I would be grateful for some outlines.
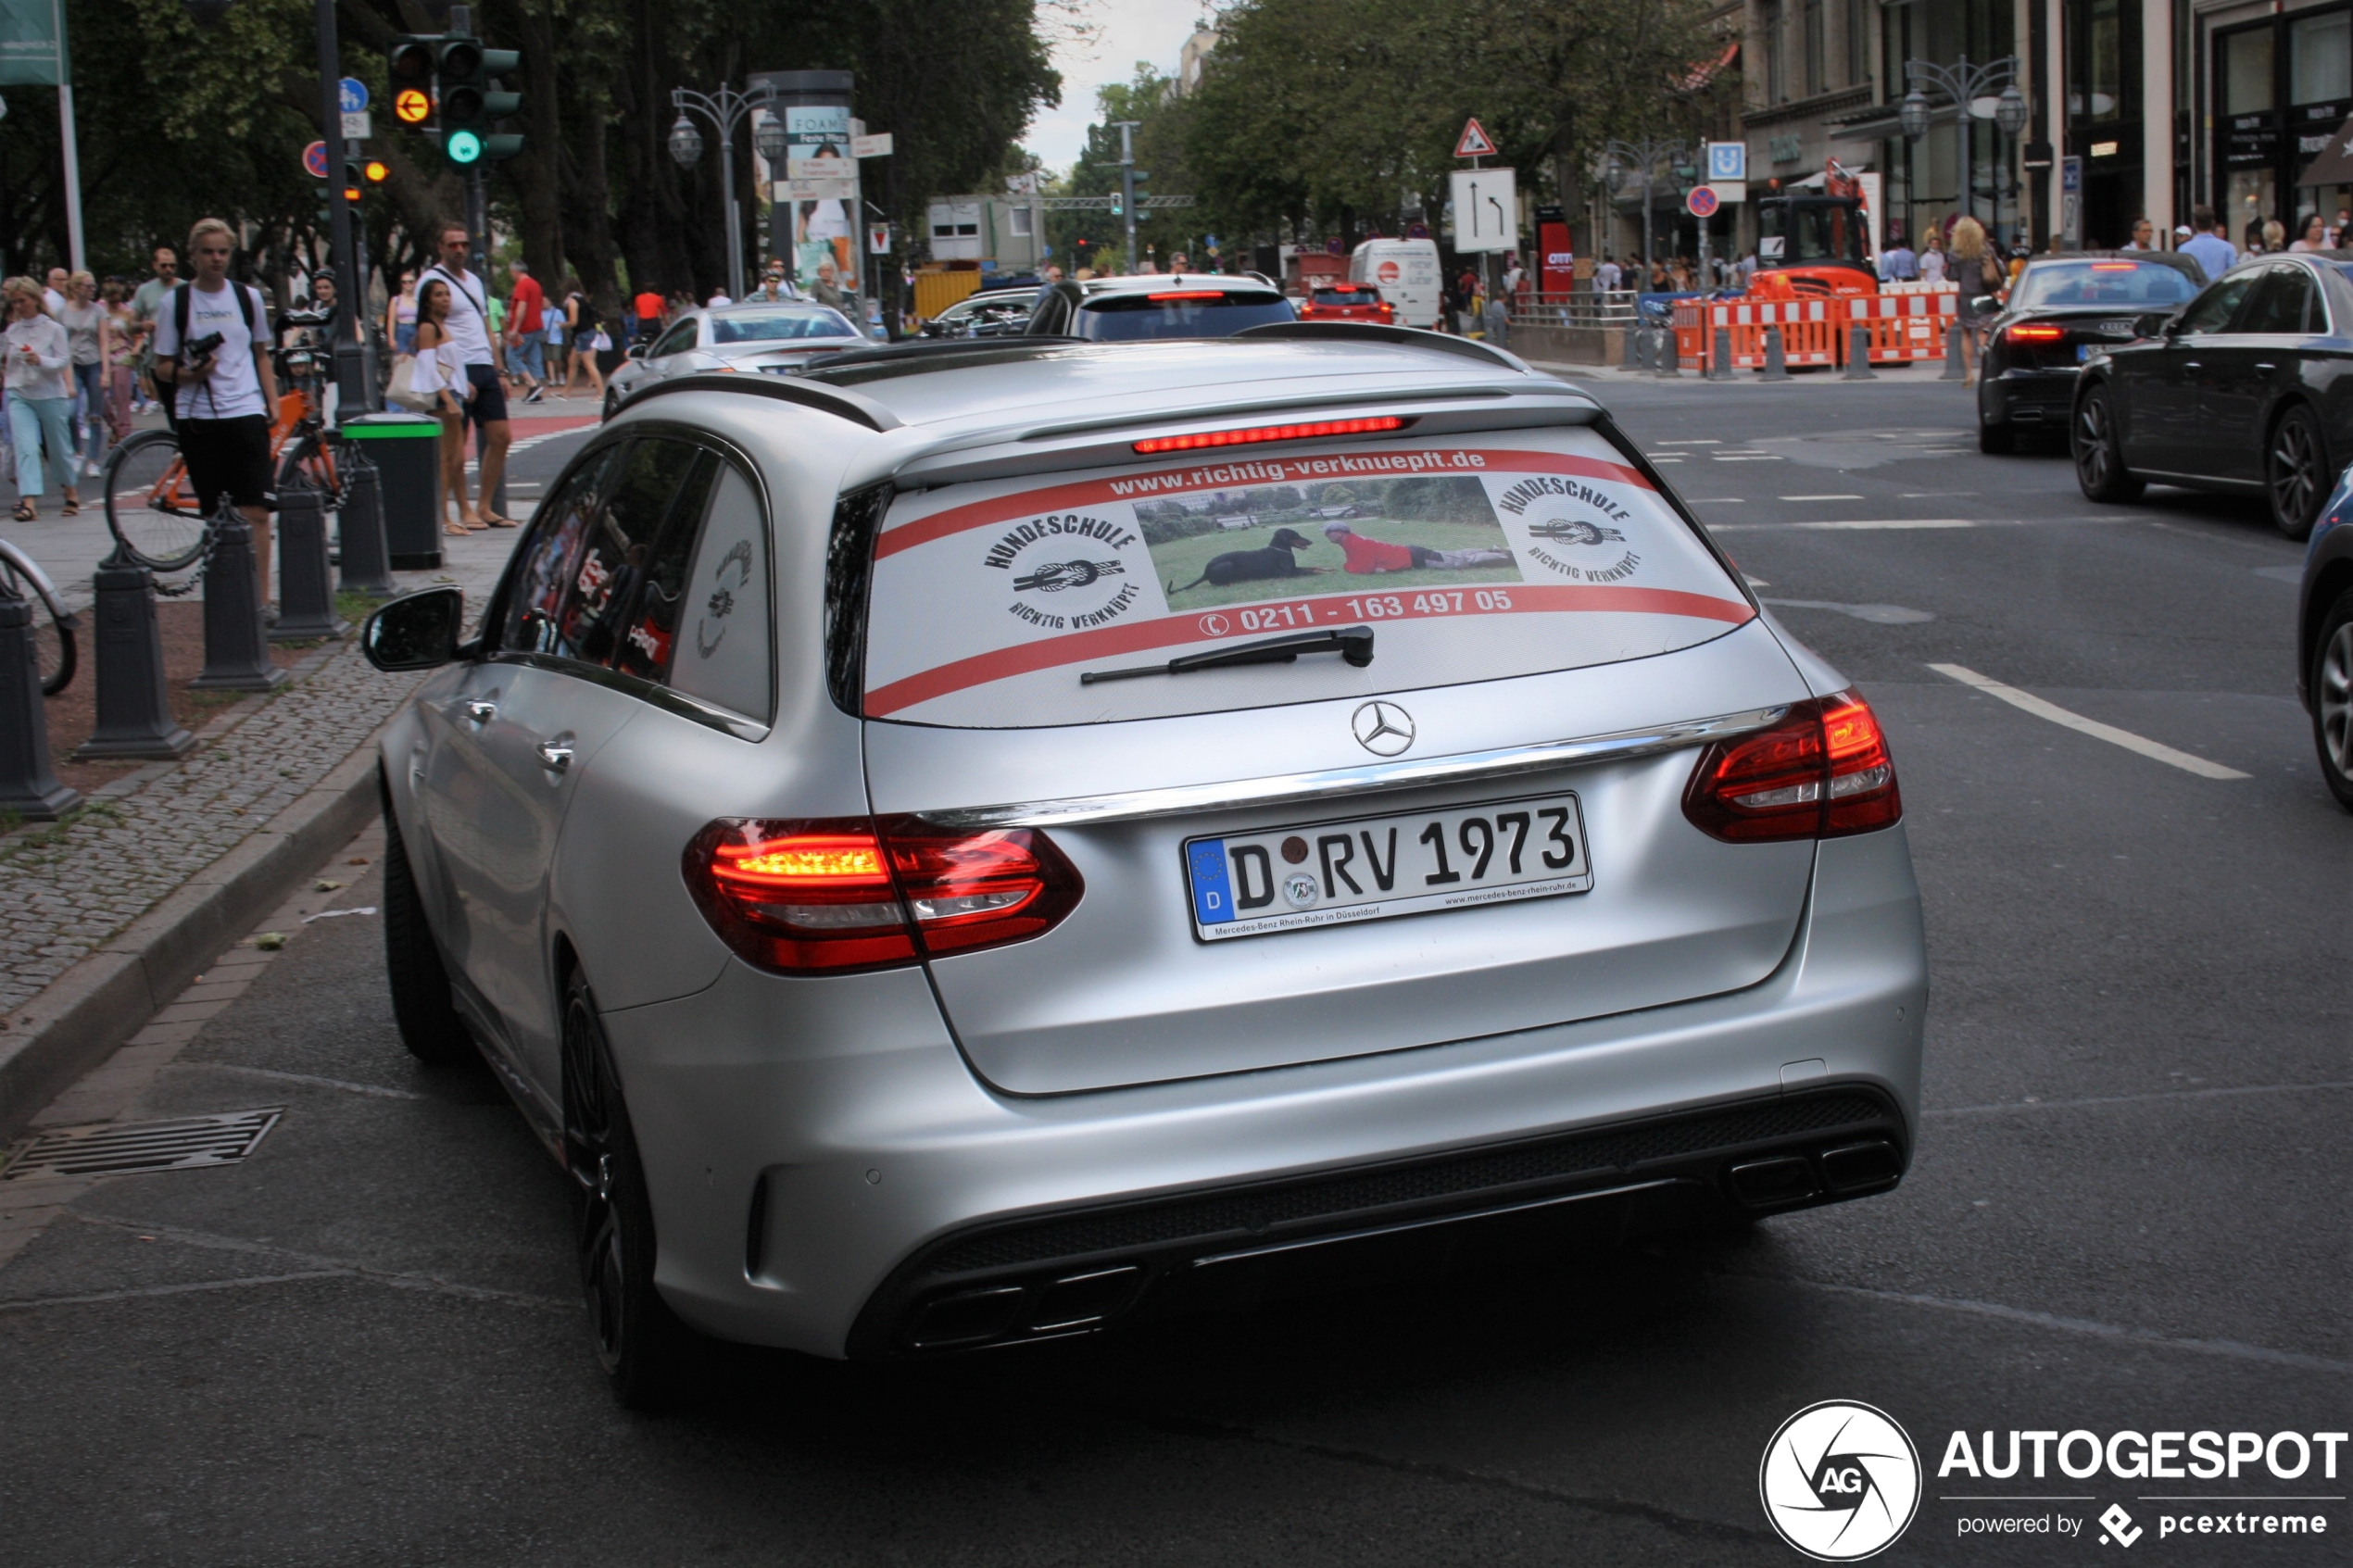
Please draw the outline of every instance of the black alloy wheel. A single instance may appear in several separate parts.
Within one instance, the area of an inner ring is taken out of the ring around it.
[[[2073,459],[2082,494],[2095,502],[2129,503],[2141,497],[2145,483],[2125,470],[2109,392],[2104,385],[2094,385],[2080,395],[2075,408],[2070,434]]]
[[[2334,479],[2318,422],[2308,408],[2298,406],[2290,408],[2277,421],[2266,448],[2265,479],[2273,523],[2287,539],[2300,541],[2309,537]]]
[[[590,989],[576,970],[567,980],[561,1045],[565,1158],[574,1190],[576,1251],[596,1356],[621,1403],[635,1410],[661,1409],[677,1396],[691,1334],[662,1301],[653,1283],[656,1244],[649,1196],[617,1076]]]
[[[2341,592],[2322,620],[2310,678],[2314,735],[2324,781],[2341,805],[2353,811],[2353,587]]]
[[[380,781],[386,841],[384,858],[383,919],[389,985],[396,1024],[405,1046],[416,1059],[430,1065],[447,1066],[470,1060],[476,1050],[469,1029],[452,1003],[449,978],[428,922],[396,813]]]

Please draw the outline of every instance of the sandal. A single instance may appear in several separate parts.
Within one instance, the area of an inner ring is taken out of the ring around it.
[[[65,499],[61,514],[68,518],[78,516],[81,510],[81,505],[78,495],[69,493]]]
[[[484,526],[491,528],[513,528],[521,526],[515,520],[495,513],[483,513]]]
[[[14,521],[20,522],[30,522],[38,521],[38,512],[36,503],[29,498],[19,499],[13,515]]]
[[[458,523],[446,523],[444,532],[446,535],[456,537],[462,537],[469,536],[472,531]]]

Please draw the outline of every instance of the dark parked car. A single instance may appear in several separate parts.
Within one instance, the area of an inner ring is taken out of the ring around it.
[[[2189,302],[2206,280],[2196,260],[2175,253],[2076,254],[2032,259],[2013,283],[2004,309],[1988,329],[1978,394],[1980,448],[1988,453],[2010,453],[2020,435],[2041,431],[2064,432],[2082,365],[2101,347],[2131,342],[2137,334],[2136,324],[2153,313],[2170,312]]]
[[[1059,282],[1041,292],[1026,329],[1028,335],[1068,336],[1098,341],[1226,337],[1252,327],[1297,320],[1295,307],[1273,285],[1256,275],[1135,274],[1110,279]]]
[[[1037,295],[1038,284],[1034,282],[1023,286],[990,288],[964,298],[922,325],[921,336],[937,338],[1022,336]]]
[[[2266,255],[2239,264],[2167,318],[2144,318],[2136,341],[2095,348],[2084,364],[2073,402],[2070,439],[2080,486],[2089,499],[2113,502],[2135,499],[2147,481],[2265,495],[2275,525],[2293,540],[2307,537],[2353,444],[2353,251]]]
[[[2313,531],[2299,593],[2297,673],[2300,692],[2313,722],[2315,741],[2324,780],[2341,805],[2353,811],[2353,469],[2348,469],[2322,510]]]

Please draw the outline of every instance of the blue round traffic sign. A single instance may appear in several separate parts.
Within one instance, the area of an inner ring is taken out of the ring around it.
[[[1710,185],[1695,185],[1688,194],[1686,199],[1687,210],[1693,216],[1704,219],[1713,216],[1718,208],[1719,199]]]
[[[357,114],[366,111],[371,99],[366,85],[359,79],[346,77],[339,82],[339,98],[340,111],[345,114]]]

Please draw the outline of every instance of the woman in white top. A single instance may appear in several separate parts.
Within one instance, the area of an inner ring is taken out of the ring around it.
[[[97,300],[95,278],[86,270],[71,274],[66,291],[67,303],[57,318],[68,332],[76,400],[75,415],[83,432],[83,456],[81,471],[87,476],[98,475],[107,442],[104,418],[105,386],[111,323],[107,307]]]
[[[465,484],[465,401],[473,392],[460,352],[451,339],[447,323],[451,302],[448,283],[440,277],[428,277],[418,291],[412,392],[434,397],[434,410],[443,427],[440,440],[441,483],[445,495],[440,507],[447,534],[461,537],[488,526],[475,513]],[[459,506],[459,521],[449,521],[446,499],[454,495]]]
[[[1932,222],[1922,235],[1917,259],[1919,279],[1925,282],[1940,282],[1944,281],[1948,269],[1948,257],[1943,247],[1942,227]]]
[[[18,521],[33,521],[38,516],[37,500],[44,492],[41,456],[45,449],[65,497],[64,515],[79,513],[71,423],[70,349],[66,330],[46,312],[42,285],[30,277],[16,277],[0,283],[0,298],[6,301],[6,327],[0,333],[0,352],[5,354],[5,403],[16,457],[16,475],[19,497],[14,515]]]

